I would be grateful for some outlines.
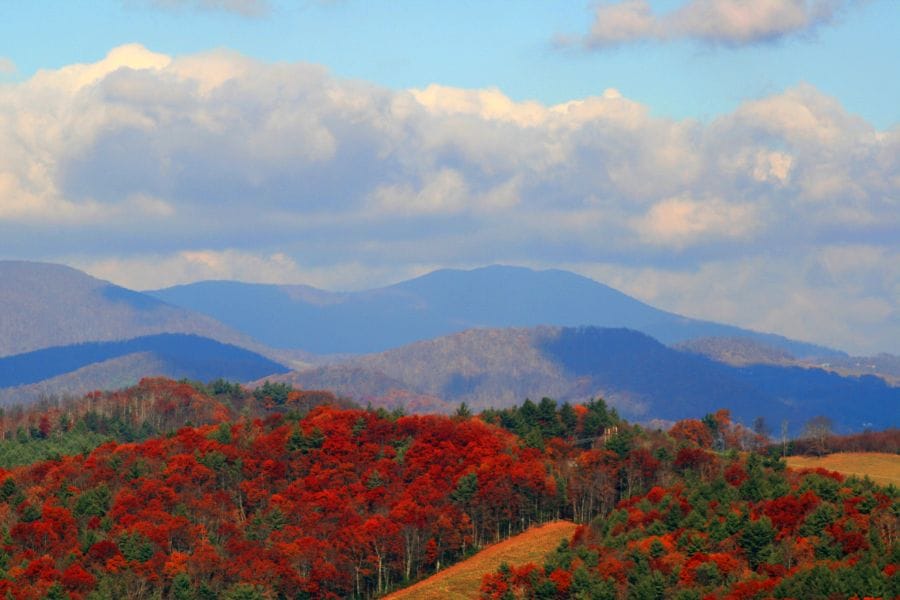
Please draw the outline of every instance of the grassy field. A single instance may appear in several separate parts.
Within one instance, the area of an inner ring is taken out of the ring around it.
[[[868,476],[877,483],[900,485],[900,455],[883,453],[837,453],[822,457],[791,456],[786,459],[789,467],[796,468],[816,468],[820,467],[847,475]]]
[[[530,529],[519,535],[488,547],[472,557],[410,587],[390,594],[384,600],[469,600],[477,597],[483,576],[494,571],[504,562],[514,565],[519,565],[531,562],[541,564],[544,556],[555,549],[564,538],[570,538],[576,528],[576,524],[566,521],[559,521]]]

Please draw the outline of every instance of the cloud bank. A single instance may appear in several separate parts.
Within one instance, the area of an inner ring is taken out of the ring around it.
[[[749,102],[709,122],[659,118],[613,89],[557,105],[513,101],[497,89],[467,90],[438,86],[398,92],[365,83],[337,79],[315,64],[264,64],[227,51],[171,58],[130,44],[113,50],[102,61],[40,72],[25,82],[0,85],[0,216],[1,257],[66,261],[133,288],[150,288],[204,278],[302,282],[339,290],[385,284],[441,266],[467,267],[493,263],[571,267],[666,308],[861,351],[900,350],[900,130],[879,131],[808,84]]]
[[[860,4],[858,0],[689,0],[672,12],[660,13],[655,11],[648,0],[625,0],[600,4],[596,9],[591,31],[579,41],[587,47],[597,49],[644,41],[667,41],[681,39],[690,39],[713,44],[741,46],[774,41],[811,34],[815,30],[832,22],[843,9],[855,4]]]

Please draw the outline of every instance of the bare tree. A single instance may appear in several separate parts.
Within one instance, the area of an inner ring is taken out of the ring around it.
[[[781,435],[782,449],[783,457],[787,457],[788,433],[788,420],[782,420],[781,425]]]
[[[811,443],[813,451],[820,456],[827,453],[827,440],[832,432],[832,420],[826,416],[820,415],[810,419],[806,424],[804,428],[804,435]]]

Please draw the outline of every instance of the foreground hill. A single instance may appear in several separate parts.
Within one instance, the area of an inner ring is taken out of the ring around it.
[[[748,424],[761,415],[775,428],[785,419],[795,435],[812,416],[827,415],[841,431],[857,431],[866,427],[883,428],[896,425],[896,413],[885,408],[900,405],[900,388],[891,387],[877,377],[845,377],[819,369],[766,365],[730,366],[694,353],[672,349],[641,333],[624,329],[542,327],[531,329],[479,329],[414,344],[391,351],[357,358],[344,363],[293,372],[276,378],[301,387],[333,389],[336,393],[388,407],[404,396],[417,398],[419,410],[444,410],[464,402],[476,409],[510,406],[526,398],[550,397],[574,403],[602,395],[627,418],[676,420],[728,407],[736,418]],[[385,396],[355,394],[365,389],[386,391]]]
[[[625,327],[645,332],[667,344],[705,336],[740,336],[758,340],[785,350],[798,357],[841,355],[832,350],[770,334],[763,334],[726,325],[692,319],[656,309],[607,286],[580,275],[560,270],[535,271],[521,267],[493,266],[467,271],[444,269],[381,289],[347,293],[333,293],[305,286],[267,285],[217,281],[201,282],[149,292],[153,297],[208,315],[271,346],[282,348],[300,348],[317,354],[377,352],[475,327],[531,327],[539,325]]]
[[[485,598],[505,598],[532,589],[535,598],[724,597],[759,598],[774,590],[777,597],[818,598],[815,584],[844,595],[895,597],[899,592],[896,490],[832,473],[790,473],[778,459],[737,452],[712,453],[691,441],[692,429],[685,422],[668,433],[628,425],[601,403],[556,407],[552,401],[473,417],[405,416],[378,410],[341,409],[319,405],[305,412],[303,392],[248,391],[221,381],[209,387],[155,379],[114,394],[90,394],[81,401],[36,414],[0,415],[5,430],[1,447],[47,445],[60,449],[72,437],[106,433],[114,439],[28,465],[0,471],[0,520],[5,530],[0,595],[21,600],[56,598],[222,598],[226,600],[275,598],[372,599],[440,571],[471,552],[538,524],[562,518],[585,524],[547,560],[547,567],[500,568],[482,589]],[[729,451],[745,432],[720,411],[714,424],[695,423],[723,432]],[[188,419],[207,424],[171,430]],[[315,392],[309,407],[328,396]]]
[[[182,429],[175,434],[134,444],[107,443],[87,453],[0,473],[0,515],[11,536],[4,546],[5,570],[0,580],[0,594],[26,599],[66,596],[116,598],[185,597],[218,598],[370,598],[430,570],[435,563],[449,564],[471,547],[547,518],[559,509],[556,480],[547,479],[548,460],[539,452],[522,446],[514,435],[475,419],[454,421],[446,417],[408,416],[393,420],[374,412],[317,408],[302,420],[273,416],[269,419]]]
[[[896,538],[896,513],[896,489],[884,490],[867,481],[847,481],[839,474],[826,471],[800,474],[787,471],[778,463],[764,465],[758,456],[709,467],[709,456],[698,456],[704,464],[687,468],[684,482],[670,487],[656,487],[621,502],[608,516],[576,531],[571,545],[562,546],[541,564],[508,565],[485,578],[479,597],[483,600],[501,600],[508,597],[569,599],[666,598],[681,600],[703,598],[765,599],[770,598],[800,598],[813,600],[837,598],[900,598],[900,550]]]
[[[229,343],[253,347],[251,339],[206,316],[168,304],[153,297],[126,289],[92,277],[80,271],[61,265],[19,261],[0,261],[0,315],[0,356],[19,354],[43,348],[88,342],[121,340],[162,333],[190,333]]]
[[[115,342],[95,342],[49,348],[0,358],[0,399],[6,397],[15,402],[26,402],[33,399],[35,393],[56,393],[77,394],[96,389],[112,389],[133,385],[146,376],[163,376],[208,381],[220,378],[239,381],[249,381],[269,375],[288,372],[286,367],[251,351],[198,336],[181,334],[160,334]]]
[[[509,539],[490,546],[475,555],[407,588],[402,589],[386,596],[384,600],[429,600],[439,598],[443,600],[468,600],[478,597],[483,577],[496,570],[503,564],[539,563],[564,540],[570,540],[577,527],[575,523],[567,521],[556,521],[547,524],[534,527]]]

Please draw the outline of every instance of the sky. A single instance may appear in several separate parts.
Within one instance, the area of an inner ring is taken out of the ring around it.
[[[337,291],[383,286],[436,269],[505,264],[566,269],[594,278],[660,308],[867,354],[900,351],[900,18],[896,0],[623,0],[592,2],[480,0],[99,0],[90,3],[11,0],[0,4],[0,258],[61,262],[132,289],[151,289],[206,279],[308,284]]]

